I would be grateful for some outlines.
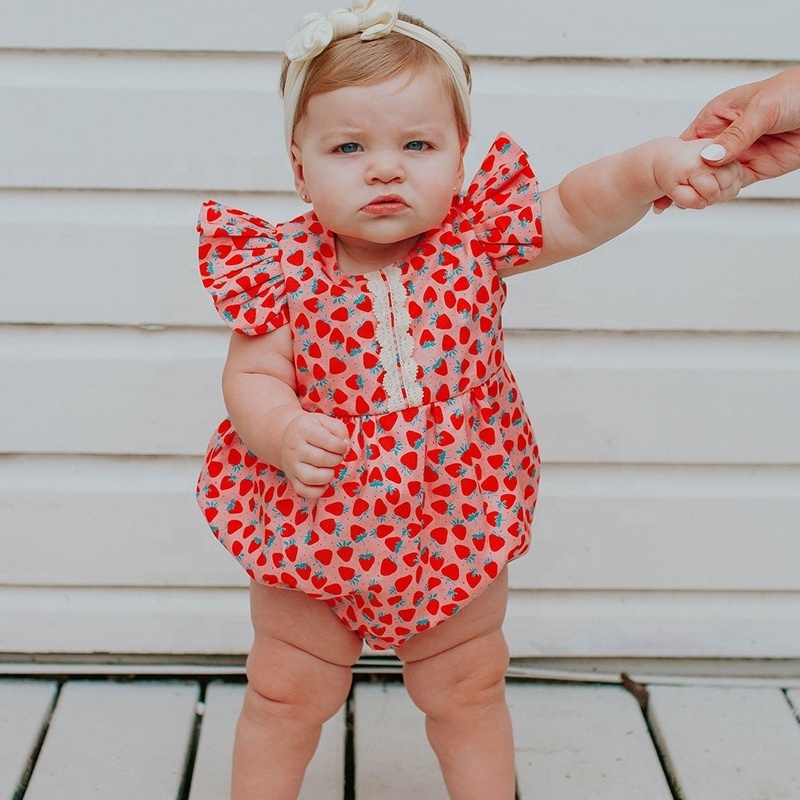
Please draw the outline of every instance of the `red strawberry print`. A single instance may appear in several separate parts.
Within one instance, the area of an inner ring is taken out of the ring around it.
[[[507,291],[496,270],[526,263],[542,245],[535,179],[523,151],[506,136],[499,136],[465,196],[457,199],[440,228],[424,235],[402,263],[368,275],[346,276],[338,271],[334,237],[312,213],[277,226],[210,201],[204,205],[199,224],[200,275],[225,323],[240,333],[257,337],[287,324],[291,326],[298,398],[304,410],[338,416],[346,422],[352,443],[324,497],[314,504],[297,496],[281,471],[258,460],[226,419],[211,440],[197,488],[198,501],[213,532],[255,581],[301,591],[326,601],[342,621],[378,650],[392,647],[452,616],[516,557],[527,551],[538,484],[539,454],[514,378],[504,361],[500,313]]]

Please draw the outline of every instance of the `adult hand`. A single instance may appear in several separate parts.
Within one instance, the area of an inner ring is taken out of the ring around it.
[[[711,164],[724,165],[738,159],[744,168],[744,185],[779,176],[800,168],[800,67],[794,67],[761,81],[731,89],[710,100],[680,137],[686,140],[709,138],[715,140],[703,151],[705,160]],[[653,203],[657,213],[672,205],[669,197],[663,197]]]
[[[745,169],[745,185],[785,174],[800,167],[800,67],[795,67],[761,81],[734,88],[721,94],[706,105],[680,137],[686,140],[709,137],[715,141],[704,153],[705,161],[721,166],[737,159]]]

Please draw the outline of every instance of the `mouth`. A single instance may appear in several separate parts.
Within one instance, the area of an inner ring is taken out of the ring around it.
[[[407,203],[399,195],[385,195],[375,198],[362,207],[361,211],[369,214],[378,215],[400,213],[408,208]]]

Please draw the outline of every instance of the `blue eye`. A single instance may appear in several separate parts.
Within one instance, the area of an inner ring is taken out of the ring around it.
[[[421,151],[427,148],[427,144],[419,140],[415,140],[407,143],[406,148],[413,151]]]
[[[350,142],[339,146],[337,149],[341,152],[345,154],[352,154],[357,152],[359,148],[358,143]]]

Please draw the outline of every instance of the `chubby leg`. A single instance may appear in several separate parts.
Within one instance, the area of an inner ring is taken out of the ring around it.
[[[295,591],[272,588],[253,582],[251,586],[251,612],[255,638],[247,663],[248,682],[242,711],[237,726],[233,757],[232,800],[296,800],[305,770],[317,746],[323,723],[335,714],[347,698],[352,678],[350,667],[359,657],[362,647],[361,639],[340,622],[328,605]]]
[[[432,630],[416,635],[396,651],[404,663],[404,679],[411,698],[425,714],[428,737],[439,760],[450,797],[454,800],[513,800],[515,792],[514,750],[510,716],[505,698],[505,675],[509,662],[509,653],[501,628],[507,601],[507,575],[505,569],[492,586],[453,617]]]

